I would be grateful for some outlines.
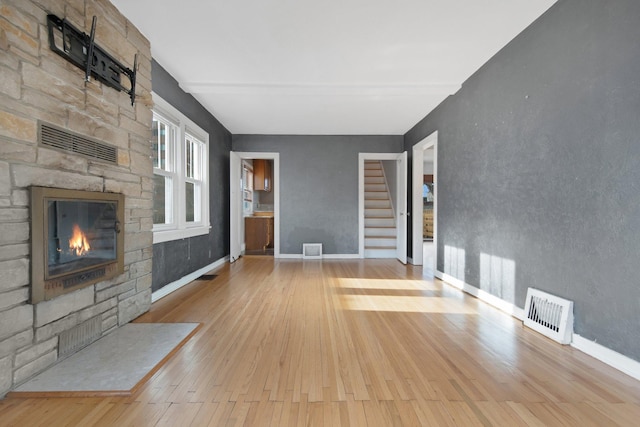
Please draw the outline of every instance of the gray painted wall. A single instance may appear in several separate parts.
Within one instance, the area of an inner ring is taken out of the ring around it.
[[[154,291],[226,256],[229,252],[229,154],[231,146],[231,135],[220,122],[190,95],[181,90],[176,80],[154,60],[152,64],[152,73],[153,91],[180,111],[209,134],[209,171],[210,179],[209,204],[211,229],[208,235],[172,241],[153,245],[153,256],[152,287]]]
[[[405,135],[405,148],[411,152],[411,147],[433,131],[438,129],[438,268],[523,308],[527,286],[535,287],[575,301],[575,332],[634,359],[640,361],[640,290],[637,267],[640,256],[640,4],[637,0],[599,1],[593,0],[562,0],[475,73],[455,96],[449,98]]]
[[[403,136],[289,136],[267,135],[233,135],[232,151],[253,152],[280,152],[280,248],[282,254],[301,254],[303,243],[323,243],[323,253],[328,254],[358,254],[358,152],[400,152],[403,144]]]

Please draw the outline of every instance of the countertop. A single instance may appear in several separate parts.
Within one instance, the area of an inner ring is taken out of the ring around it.
[[[261,217],[264,218],[274,218],[274,212],[270,211],[254,211],[252,215],[246,216],[249,218]]]

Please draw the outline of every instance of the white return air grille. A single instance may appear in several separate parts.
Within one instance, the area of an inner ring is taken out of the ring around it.
[[[524,325],[562,344],[568,344],[572,342],[573,324],[573,302],[532,288],[528,288],[525,307],[525,316]]]
[[[322,243],[303,243],[303,259],[322,259]]]
[[[102,331],[102,325],[101,316],[97,316],[84,322],[69,330],[62,332],[59,337],[58,356],[59,358],[63,358],[76,352],[100,338]]]
[[[91,159],[117,164],[118,156],[117,147],[109,145],[91,138],[74,133],[60,127],[39,121],[39,140],[41,145],[60,150],[79,154],[87,157]]]

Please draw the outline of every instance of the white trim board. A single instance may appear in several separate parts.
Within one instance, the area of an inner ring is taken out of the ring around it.
[[[152,303],[168,295],[195,280],[202,275],[220,267],[229,261],[229,256],[226,256],[183,277],[162,287],[162,288],[152,293],[151,300]]]
[[[434,222],[433,239],[433,244],[437,249],[438,207],[438,196],[440,192],[437,188],[438,174],[438,131],[434,131],[412,147],[412,183],[410,193],[412,204],[411,217],[412,215],[412,264],[417,265],[422,265],[423,261],[423,212],[424,210],[422,197],[423,187],[424,161],[424,152],[428,149],[433,149],[434,153],[433,170],[433,182],[436,187],[433,204],[433,218]],[[435,250],[432,268],[436,270],[437,262],[437,252]]]
[[[636,361],[597,343],[586,339],[574,333],[572,339],[571,346],[584,353],[628,375],[637,380],[640,380],[640,362]],[[524,310],[514,305],[450,275],[444,273],[436,270],[435,277],[449,285],[459,289],[511,315],[521,321],[523,321],[525,316]]]
[[[573,333],[571,346],[632,377],[640,381],[640,362],[634,360],[617,352],[595,342],[582,337],[580,335]]]

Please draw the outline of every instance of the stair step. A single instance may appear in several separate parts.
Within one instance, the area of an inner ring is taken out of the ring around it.
[[[395,251],[396,250],[396,246],[395,245],[391,245],[387,244],[389,245],[378,245],[380,246],[373,245],[369,246],[365,246],[365,250],[378,249],[393,250]]]
[[[385,180],[384,176],[365,176],[365,185],[370,184],[385,184]]]
[[[394,218],[365,218],[365,228],[370,227],[395,227],[395,222]]]
[[[390,227],[365,227],[365,237],[384,236],[391,236],[395,237],[397,233],[395,225]]]
[[[374,208],[391,208],[391,204],[390,200],[386,199],[366,199],[365,197],[365,209]]]
[[[381,199],[388,200],[388,193],[385,191],[365,191],[365,200]]]
[[[390,208],[366,208],[365,211],[365,218],[370,218],[374,217],[379,218],[389,218],[394,219],[393,212]]]
[[[385,192],[386,194],[386,185],[384,184],[365,184],[365,192]]]

